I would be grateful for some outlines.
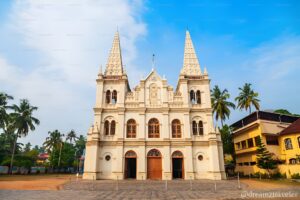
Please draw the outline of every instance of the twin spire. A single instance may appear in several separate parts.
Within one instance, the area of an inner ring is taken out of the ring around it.
[[[194,48],[190,34],[188,30],[186,32],[185,45],[184,50],[184,54],[183,67],[180,74],[190,76],[194,76],[201,75],[201,71],[199,62]]]
[[[184,52],[183,68],[182,69],[180,73],[181,75],[192,76],[197,76],[202,75],[199,62],[195,51],[189,31],[187,29],[186,34]],[[110,52],[106,66],[106,69],[104,74],[107,76],[122,76],[124,73],[122,61],[121,49],[120,44],[119,32],[117,31],[115,34],[112,47]],[[205,74],[207,73],[205,68]]]
[[[112,76],[119,76],[123,75],[123,68],[121,51],[119,34],[118,30],[115,34],[112,47],[110,51],[110,52],[106,66],[105,75]]]

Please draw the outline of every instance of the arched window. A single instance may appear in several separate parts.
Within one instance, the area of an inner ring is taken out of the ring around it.
[[[183,156],[182,152],[178,151],[175,151],[174,153],[173,151],[172,158],[183,158]]]
[[[127,121],[127,138],[135,138],[136,136],[136,123],[134,119],[131,119]]]
[[[204,133],[203,126],[203,122],[201,121],[199,121],[199,128],[198,126],[199,135],[203,135]]]
[[[197,90],[196,95],[197,104],[201,104],[201,94],[200,90]]]
[[[148,137],[151,138],[159,138],[160,136],[159,127],[160,129],[159,125],[159,121],[155,118],[153,118],[149,120],[148,125]]]
[[[181,125],[179,120],[178,119],[174,119],[172,122],[172,137],[175,138],[181,138]]]
[[[155,149],[153,149],[149,151],[147,155],[147,157],[161,157],[161,153],[157,150]]]
[[[107,119],[104,124],[104,133],[105,135],[109,135],[109,122]]]
[[[298,146],[300,149],[300,136],[297,138],[298,142]]]
[[[196,121],[193,121],[192,123],[192,127],[193,135],[197,135],[197,125]]]
[[[112,119],[110,126],[110,135],[115,135],[116,122],[113,120]]]
[[[287,138],[283,141],[285,142],[285,146],[286,150],[293,149],[292,144],[292,142],[290,138]]]
[[[136,158],[137,156],[135,152],[131,150],[130,150],[126,152],[125,157],[128,158]]]
[[[190,92],[190,100],[192,104],[195,104],[196,102],[195,93],[192,89]]]
[[[110,90],[107,90],[106,93],[106,103],[108,103],[109,105],[111,97],[111,93]]]
[[[115,90],[113,90],[112,95],[112,104],[116,104],[117,102],[117,91]]]
[[[297,164],[297,160],[295,158],[291,158],[290,160],[289,158],[289,164]]]

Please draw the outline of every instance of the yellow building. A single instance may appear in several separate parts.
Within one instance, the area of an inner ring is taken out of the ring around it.
[[[281,156],[282,156],[282,160],[284,160],[286,164],[300,164],[300,119],[296,121],[280,133],[279,140]],[[300,165],[299,167],[299,174],[300,172]]]
[[[259,169],[256,165],[256,158],[257,140],[260,136],[262,140],[269,152],[271,152],[278,161],[285,159],[284,155],[281,152],[280,144],[279,139],[280,133],[292,123],[298,119],[298,117],[291,116],[268,112],[256,111],[242,119],[231,125],[233,129],[233,138],[236,157],[236,172],[241,172],[246,175],[253,174],[257,172],[261,172],[263,173],[266,171]]]

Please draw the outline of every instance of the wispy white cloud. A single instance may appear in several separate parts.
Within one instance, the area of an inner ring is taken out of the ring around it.
[[[136,44],[138,38],[146,34],[146,24],[140,20],[143,8],[143,1],[118,0],[104,1],[75,0],[69,1],[47,0],[40,1],[29,0],[19,0],[14,3],[7,23],[10,31],[17,33],[21,48],[25,51],[23,57],[14,58],[11,54],[9,58],[26,60],[22,66],[0,54],[0,83],[6,91],[17,98],[27,98],[35,105],[39,107],[38,115],[41,121],[40,127],[25,140],[41,144],[49,130],[58,129],[65,131],[72,128],[84,134],[92,121],[92,109],[95,98],[95,80],[100,64],[104,67],[112,42],[113,36],[118,27],[120,32],[124,63],[131,80],[137,80],[143,72],[132,64],[137,55]],[[32,65],[28,66],[28,59]],[[29,55],[28,51],[35,53]]]
[[[300,59],[299,55],[300,49],[300,37],[290,35],[282,37],[276,39],[265,43],[256,48],[252,49],[250,52],[248,61],[244,65],[251,69],[252,69],[261,77],[268,81],[274,81],[279,80],[285,78],[290,74],[300,69]]]

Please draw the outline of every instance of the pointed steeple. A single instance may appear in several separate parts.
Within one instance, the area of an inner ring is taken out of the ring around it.
[[[193,76],[197,75],[201,75],[201,71],[199,62],[194,48],[190,34],[188,30],[186,32],[185,44],[184,53],[183,69],[182,67],[181,74],[184,75]]]
[[[105,73],[106,76],[119,76],[123,75],[123,68],[121,51],[119,35],[119,34],[118,30],[115,34],[111,50],[110,51],[110,52],[106,66]]]

